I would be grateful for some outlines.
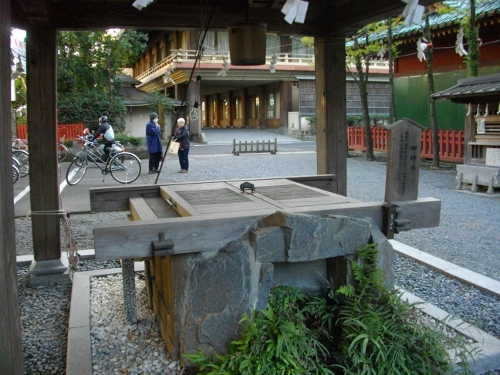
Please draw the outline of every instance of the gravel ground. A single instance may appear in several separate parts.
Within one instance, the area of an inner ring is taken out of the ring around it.
[[[500,193],[492,197],[455,192],[454,169],[431,170],[423,168],[420,175],[419,196],[442,199],[441,224],[439,228],[415,230],[397,235],[396,240],[500,281],[500,246]],[[56,286],[32,288],[27,287],[28,278],[26,266],[20,266],[18,273],[25,367],[27,374],[65,374],[66,340],[70,295],[70,286]],[[170,360],[155,336],[150,334],[155,325],[147,311],[140,312],[141,320],[148,328],[143,330],[125,325],[120,317],[119,297],[107,299],[100,307],[92,305],[95,313],[102,309],[105,316],[114,316],[100,326],[106,330],[95,333],[100,337],[115,335],[128,344],[124,349],[120,343],[107,343],[103,352],[101,340],[93,339],[94,374],[163,374],[176,375],[179,371],[178,365]],[[499,338],[500,334],[500,299],[457,282],[404,258],[396,257],[395,272],[397,285]],[[273,177],[316,174],[316,153],[280,154],[276,155],[262,154],[234,156],[214,155],[210,157],[190,156],[190,170],[188,174],[178,174],[178,161],[166,160],[160,181],[176,182],[261,177]],[[380,201],[384,199],[385,165],[384,161],[370,162],[355,157],[348,159],[348,196],[365,201]],[[124,221],[127,212],[100,213],[76,214],[71,216],[72,230],[81,248],[93,248],[92,226],[98,223]],[[16,222],[17,255],[32,254],[31,229],[29,219],[19,218]],[[84,261],[79,270],[119,267],[116,262],[104,262]],[[143,182],[153,182],[155,176],[143,175]],[[132,357],[140,358],[123,368],[123,363]],[[133,344],[148,339],[146,348]],[[162,356],[162,371],[156,371],[160,364],[158,356]],[[106,361],[112,352],[120,355]],[[500,375],[500,371],[493,371],[489,375]],[[99,284],[99,290],[107,286]],[[124,357],[122,349],[128,353]],[[151,359],[145,358],[147,352]]]

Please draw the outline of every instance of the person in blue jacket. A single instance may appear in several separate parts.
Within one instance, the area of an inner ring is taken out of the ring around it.
[[[149,174],[159,173],[159,168],[160,162],[162,158],[162,149],[161,134],[160,125],[158,122],[158,113],[153,112],[149,115],[150,119],[146,126],[147,150],[149,154]]]
[[[190,137],[188,129],[185,125],[186,121],[182,118],[177,119],[177,128],[175,132],[173,137],[175,141],[180,143],[179,147],[178,156],[181,169],[178,173],[187,173],[189,168],[189,161],[188,159],[190,143]]]

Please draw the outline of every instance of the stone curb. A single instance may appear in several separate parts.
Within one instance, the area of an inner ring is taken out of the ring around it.
[[[497,297],[500,297],[500,281],[488,277],[456,265],[404,244],[394,240],[389,240],[393,247],[396,253],[413,260],[447,276],[491,294]]]
[[[411,304],[417,302],[417,307],[428,315],[440,321],[456,331],[474,341],[473,344],[468,345],[469,349],[479,351],[469,362],[470,369],[474,374],[479,374],[498,369],[500,368],[500,340],[469,324],[460,319],[452,317],[445,311],[406,291],[399,289],[402,293],[402,299]],[[455,370],[459,369],[457,364]]]

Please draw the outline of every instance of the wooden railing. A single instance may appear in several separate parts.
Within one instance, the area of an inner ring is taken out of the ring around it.
[[[181,49],[177,50],[171,50],[171,54],[160,61],[153,66],[142,72],[135,78],[139,80],[143,80],[149,76],[159,71],[164,72],[170,64],[185,62],[194,62],[196,58],[196,50],[186,50]],[[276,53],[276,66],[314,66],[315,60],[314,54],[302,54],[280,53]],[[206,49],[200,61],[203,63],[213,63],[214,65],[221,64],[225,58],[229,64],[230,62],[230,56],[229,51],[215,51]],[[387,62],[374,61],[370,61],[369,65],[373,69],[375,68],[388,70],[388,66]],[[268,54],[266,57],[266,64],[269,65],[273,54]],[[351,68],[353,67],[346,62]]]
[[[74,124],[59,124],[57,128],[57,138],[59,142],[62,139],[76,139],[77,136],[83,135],[84,126],[83,123],[76,123]],[[27,124],[17,124],[17,138],[25,140],[27,139]]]
[[[451,130],[438,130],[439,150],[439,157],[441,161],[460,163],[464,163],[464,138],[463,131]],[[364,127],[348,126],[348,147],[352,150],[359,150],[366,151],[365,131]],[[384,128],[372,126],[371,128],[374,151],[387,151],[387,147],[388,131]],[[432,131],[430,129],[422,130],[421,157],[428,159],[433,159]]]

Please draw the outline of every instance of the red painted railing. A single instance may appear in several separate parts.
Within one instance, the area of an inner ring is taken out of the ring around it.
[[[451,130],[438,130],[439,150],[440,161],[445,161],[459,163],[463,163],[464,159],[464,138],[463,131]],[[352,150],[366,150],[365,134],[364,127],[352,126],[348,126],[348,147]],[[387,151],[387,145],[388,131],[384,128],[372,126],[371,128],[374,151]],[[432,132],[430,129],[422,130],[422,147],[421,158],[433,159],[432,138]]]
[[[68,140],[69,139],[76,139],[77,136],[81,136],[83,133],[84,127],[83,123],[77,123],[73,124],[59,124],[57,128],[57,136],[58,140],[64,139]],[[22,139],[27,139],[27,124],[18,124],[17,127],[17,138]]]

